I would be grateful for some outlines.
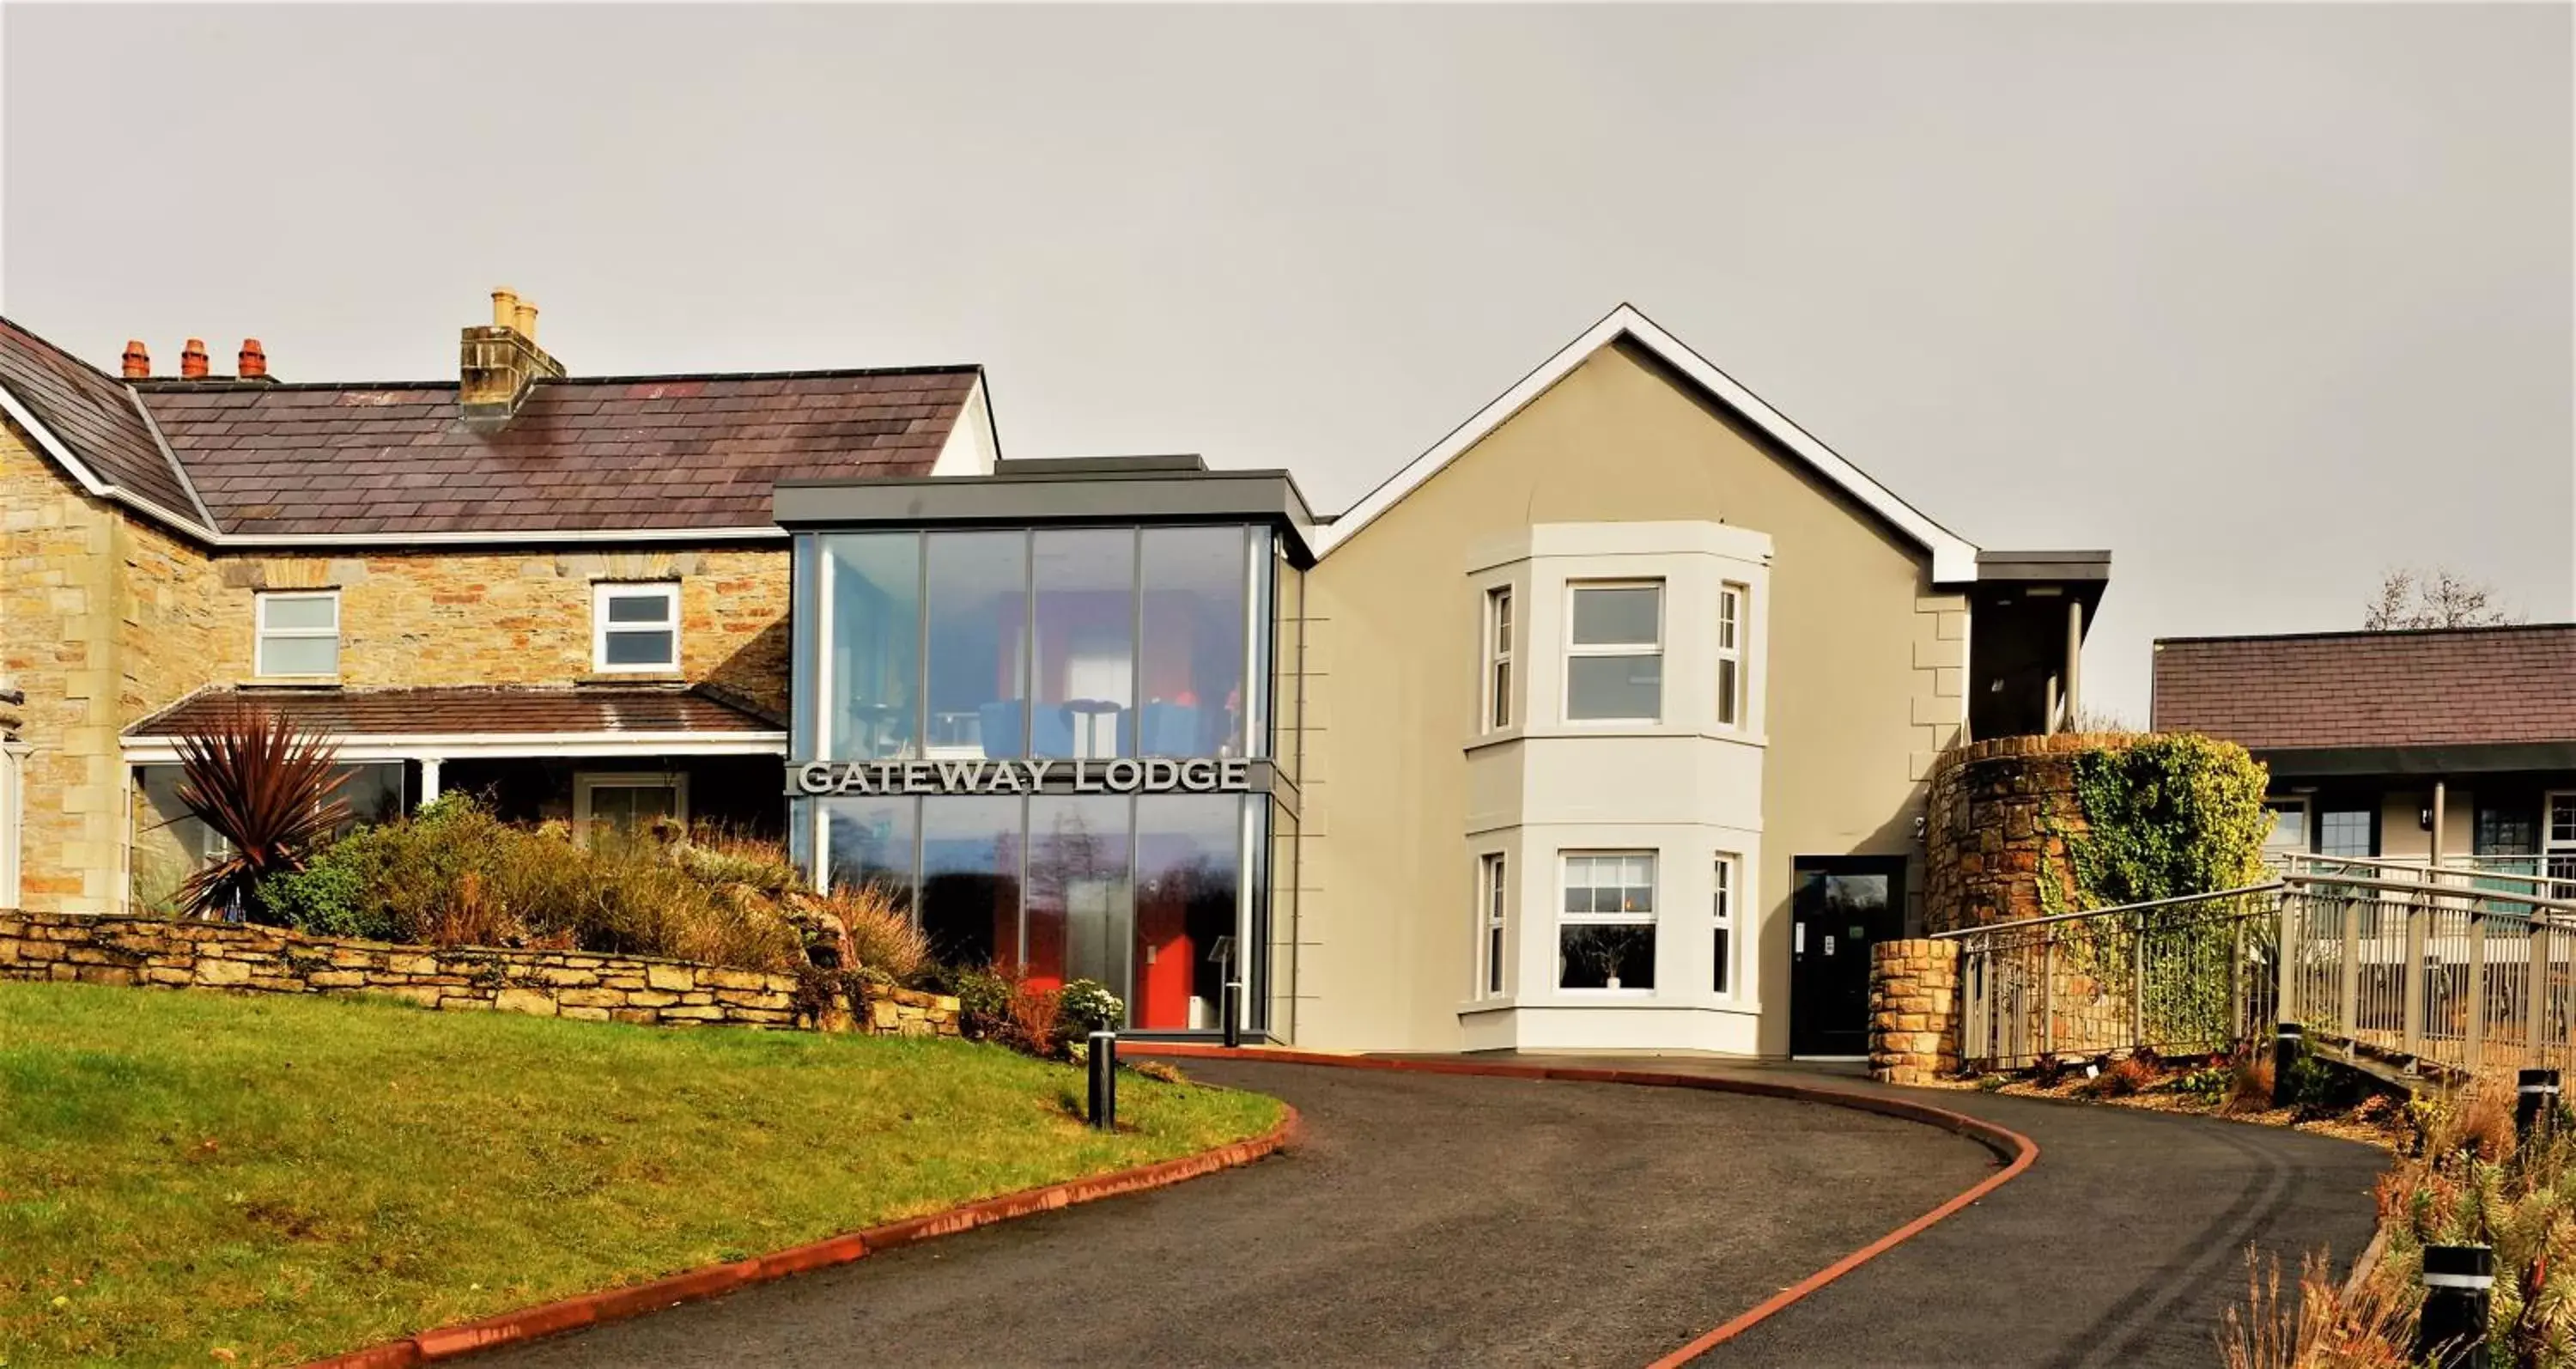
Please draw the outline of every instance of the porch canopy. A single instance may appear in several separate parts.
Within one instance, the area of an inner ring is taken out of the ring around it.
[[[246,706],[269,710],[335,742],[341,762],[352,764],[408,763],[416,768],[415,803],[424,803],[441,793],[442,770],[451,763],[513,760],[633,762],[644,766],[687,758],[784,758],[788,738],[785,724],[743,701],[724,697],[705,686],[448,686],[375,688],[258,686],[205,688],[129,727],[123,739],[124,759],[133,766],[177,764],[181,737],[211,728]],[[775,785],[761,798],[774,805]]]

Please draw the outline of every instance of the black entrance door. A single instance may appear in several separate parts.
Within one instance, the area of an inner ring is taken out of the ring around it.
[[[1801,857],[1794,858],[1791,990],[1791,1052],[1800,1056],[1858,1056],[1866,1053],[1869,952],[1872,943],[1901,935],[1905,869],[1903,857]]]

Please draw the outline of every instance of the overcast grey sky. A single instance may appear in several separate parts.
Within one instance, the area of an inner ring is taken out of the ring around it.
[[[1624,298],[1907,498],[1985,547],[2111,547],[2116,576],[2087,660],[2096,700],[2143,722],[2152,636],[2350,627],[2383,565],[2437,561],[2492,582],[2528,618],[2570,617],[2573,472],[2571,10],[2550,6],[1430,8],[68,8],[6,6],[0,308],[104,366],[136,335],[167,365],[194,334],[224,363],[253,334],[285,379],[425,378],[453,372],[457,333],[505,282],[541,304],[544,342],[577,373],[984,362],[1008,455],[1199,450],[1217,465],[1290,467],[1320,509],[1346,505]]]

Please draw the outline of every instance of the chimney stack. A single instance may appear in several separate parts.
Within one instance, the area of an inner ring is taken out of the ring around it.
[[[188,338],[181,354],[181,379],[200,380],[207,378],[209,371],[209,359],[203,341],[197,338]]]
[[[149,377],[151,368],[148,350],[140,339],[130,339],[126,345],[122,359],[122,376],[127,379],[141,379]]]
[[[500,423],[513,416],[537,381],[563,377],[564,367],[535,343],[537,307],[505,287],[492,290],[493,322],[490,326],[464,328],[461,340],[459,404],[464,418]]]
[[[248,338],[243,341],[237,357],[237,374],[240,379],[263,379],[268,376],[267,361],[261,342],[255,338]]]

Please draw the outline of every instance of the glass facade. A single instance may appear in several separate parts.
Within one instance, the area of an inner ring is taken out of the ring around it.
[[[943,964],[1019,966],[1040,987],[1096,979],[1126,1001],[1131,1031],[1219,1031],[1228,979],[1242,981],[1245,1030],[1277,1030],[1294,988],[1273,970],[1294,948],[1295,773],[1299,750],[1302,577],[1270,527],[1240,524],[818,531],[796,537],[794,759],[882,778],[793,797],[791,829],[799,856],[826,885],[879,884],[913,913]],[[1116,791],[1116,775],[1171,773],[1173,760],[1232,761],[1245,780],[1217,792],[1172,792],[1149,782]],[[1025,792],[998,792],[950,777],[989,760],[1032,778]],[[1112,781],[1075,790],[1077,769]]]

